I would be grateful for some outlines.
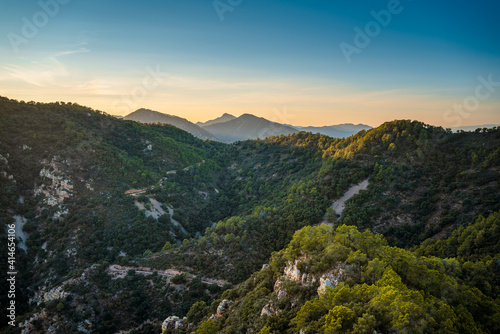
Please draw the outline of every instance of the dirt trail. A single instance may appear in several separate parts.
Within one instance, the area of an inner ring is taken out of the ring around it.
[[[355,185],[348,189],[348,190],[339,200],[335,201],[332,205],[332,207],[337,214],[341,215],[345,207],[345,202],[355,195],[356,195],[362,190],[366,190],[369,184],[369,183],[368,179],[364,180],[364,181],[357,185]]]
[[[355,195],[357,194],[362,190],[366,190],[369,184],[368,178],[362,182],[349,188],[345,194],[338,200],[334,202],[333,202],[332,206],[331,206],[338,215],[341,215],[345,207],[345,202]],[[327,221],[327,214],[325,213],[323,220],[320,224],[324,224],[333,225]]]
[[[151,204],[151,209],[149,210],[146,209],[145,204],[135,200],[135,204],[139,209],[140,210],[145,210],[145,216],[147,217],[151,216],[156,219],[157,219],[162,215],[166,213],[161,204],[156,200],[152,198],[149,198],[150,206]],[[173,218],[174,212],[173,208],[169,207],[171,206],[166,205],[168,210],[169,216],[170,214],[172,224],[173,224],[179,227],[183,232],[183,233],[188,234],[187,232],[180,222],[179,222]]]
[[[184,273],[174,269],[161,270],[157,270],[152,268],[144,267],[130,267],[114,264],[109,266],[107,270],[110,275],[113,276],[113,279],[122,278],[126,276],[129,270],[135,270],[136,274],[144,275],[148,275],[152,274],[156,271],[158,275],[163,276],[170,279],[177,275]],[[229,282],[222,280],[218,280],[206,278],[201,278],[202,283],[209,284],[215,284],[221,287],[226,284],[230,284]],[[196,276],[188,273],[187,275],[191,280]]]
[[[149,190],[153,190],[155,187],[154,185],[149,187],[140,189],[130,189],[126,191],[125,192],[126,195],[130,195],[137,196],[145,193]],[[187,171],[195,166],[200,166],[206,162],[207,161],[203,160],[199,163],[197,163],[189,166],[182,169],[180,170]],[[177,174],[177,170],[172,170],[166,172],[167,175],[172,174]],[[160,186],[162,181],[160,179]]]

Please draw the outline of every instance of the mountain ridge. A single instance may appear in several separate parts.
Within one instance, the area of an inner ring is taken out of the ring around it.
[[[223,123],[218,123],[202,127],[212,133],[218,138],[226,142],[232,142],[246,140],[250,139],[265,138],[273,135],[290,134],[298,132],[298,130],[278,123],[272,122],[262,117],[260,117],[246,113],[236,118]]]
[[[494,333],[495,303],[499,294],[498,284],[486,275],[500,269],[498,247],[488,234],[498,235],[498,214],[473,227],[474,233],[457,246],[470,230],[459,231],[480,216],[499,211],[500,129],[458,133],[410,120],[394,120],[344,139],[302,132],[228,144],[202,140],[172,125],[146,124],[120,120],[89,108],[69,103],[25,103],[0,97],[0,219],[23,227],[23,249],[17,249],[19,323],[30,333],[45,333],[52,327],[65,334],[84,327],[95,333],[124,331],[160,333],[162,320],[175,314],[204,329],[214,324],[219,332],[285,333],[289,328],[314,333],[321,332],[326,314],[347,311],[346,330],[353,324],[379,332],[402,330],[389,321],[398,309],[409,309],[405,317],[415,324],[434,323],[420,321],[420,314],[403,298],[408,291],[431,297],[414,305],[436,312],[434,306],[454,301],[463,305],[437,319],[464,319],[486,332]],[[370,291],[382,298],[377,289],[388,289],[403,307],[385,308],[378,298],[371,301],[375,313],[365,316],[350,304],[336,303],[318,296],[318,289],[338,280],[333,293],[349,292],[356,304],[363,284],[371,286]],[[369,179],[368,187],[347,201],[340,217],[328,208],[354,184]],[[460,264],[451,259],[417,258],[408,250],[415,246],[422,255],[449,257],[458,253]],[[317,295],[323,307],[320,314],[310,314],[306,305],[317,305]],[[455,230],[459,232],[447,243],[424,240],[444,238]],[[0,252],[0,269],[6,272],[6,254]],[[332,227],[309,228],[326,219]],[[212,286],[199,277],[222,280]],[[0,298],[6,302],[5,284],[1,284]],[[291,322],[300,308],[303,317]],[[222,281],[240,285],[234,290]],[[7,230],[1,229],[0,236],[5,241]],[[318,250],[319,241],[328,241]],[[255,120],[250,114],[242,120]],[[440,280],[446,289],[438,289]],[[303,259],[301,252],[312,257]]]
[[[329,136],[333,138],[343,138],[351,136],[359,132],[359,131],[372,129],[372,127],[364,124],[343,123],[343,124],[334,125],[317,127],[310,126],[304,127],[295,127],[301,131],[316,133],[320,133]]]
[[[201,127],[207,126],[215,124],[222,123],[235,119],[237,118],[231,114],[225,113],[223,115],[214,119],[204,122],[197,122],[196,124]]]
[[[124,120],[130,120],[139,122],[144,123],[158,123],[169,124],[177,127],[203,140],[217,140],[217,138],[202,128],[186,119],[178,116],[171,115],[148,109],[141,108],[123,117]]]

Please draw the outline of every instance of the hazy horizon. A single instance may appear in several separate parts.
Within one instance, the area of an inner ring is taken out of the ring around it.
[[[361,125],[367,125],[371,127],[375,128],[386,122],[392,121],[397,119],[389,119],[377,124],[371,124],[360,122],[361,123],[350,122],[336,123],[316,125],[304,124],[298,124],[280,123],[294,127],[325,127],[329,126],[346,124]],[[195,120],[184,118],[193,123],[196,124],[199,122],[202,123],[213,120],[222,116],[223,114],[215,115],[213,117],[201,120]],[[483,124],[464,125],[458,127],[462,127],[487,126],[496,126],[500,125],[496,123],[481,123]],[[223,113],[231,115],[237,118],[245,114],[250,114],[254,116],[262,118],[266,118],[265,116],[248,113],[239,113],[241,114],[233,113]],[[155,110],[147,108],[139,108],[131,112],[132,113],[140,109],[147,109],[169,115],[185,118],[179,115],[168,113],[163,112],[159,110]],[[128,115],[123,115],[109,114],[112,116],[119,117],[123,117]],[[430,125],[435,126],[439,126],[441,125],[432,124],[428,123]],[[412,119],[412,121],[417,120],[418,119]]]

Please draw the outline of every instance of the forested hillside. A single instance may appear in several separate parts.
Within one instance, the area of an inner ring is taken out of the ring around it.
[[[225,299],[230,301],[231,308],[220,316],[207,319],[213,311],[203,302],[196,304],[187,315],[197,333],[373,333],[497,333],[500,329],[500,308],[498,282],[500,271],[500,254],[471,262],[463,262],[464,258],[452,258],[422,257],[410,251],[388,246],[384,238],[367,231],[360,233],[357,228],[343,225],[334,230],[326,225],[316,227],[306,227],[297,232],[286,249],[273,255],[269,264],[253,275],[236,289],[226,291],[214,305]],[[489,228],[500,225],[499,212],[471,223],[470,228],[480,233],[487,233]],[[470,254],[484,254],[465,240],[454,245]],[[482,245],[487,249],[498,248],[498,238],[487,238]],[[446,244],[455,244],[455,237],[441,241]],[[427,247],[421,247],[420,252],[433,252]]]
[[[265,333],[354,331],[434,331],[443,327],[450,332],[494,332],[498,327],[498,237],[500,132],[498,128],[456,133],[414,121],[392,121],[342,140],[304,132],[289,135],[227,144],[200,140],[176,127],[121,120],[92,109],[69,103],[24,103],[0,97],[0,216],[3,223],[15,223],[23,233],[17,252],[19,301],[18,318],[33,332],[43,333],[52,326],[55,332],[63,333],[81,328],[96,333],[114,333],[122,329],[140,333],[158,333],[162,320],[170,315],[189,316],[181,332],[203,323],[198,333],[252,331]],[[351,187],[368,179],[368,189],[351,198],[340,216],[327,209]],[[283,290],[274,284],[286,267],[309,275],[310,281],[285,282]],[[230,311],[207,322],[223,298],[231,301]],[[333,283],[318,297],[317,290],[325,273]],[[0,254],[0,270],[6,271],[6,253]],[[399,304],[391,306],[386,299],[395,297]],[[1,299],[6,297],[6,285],[1,285]],[[325,221],[331,225],[311,228]],[[6,231],[2,229],[0,237],[6,241]],[[259,316],[267,303],[266,316]],[[229,291],[230,284],[240,287]],[[55,289],[66,293],[48,293]],[[496,273],[491,279],[485,272]]]
[[[160,267],[168,266],[172,262],[201,270],[208,275],[219,275],[236,283],[257,269],[270,254],[286,246],[294,231],[302,227],[320,223],[332,199],[339,198],[349,186],[367,178],[371,181],[368,189],[348,201],[341,217],[326,217],[335,225],[346,224],[384,234],[390,244],[405,248],[415,245],[426,239],[443,237],[457,227],[468,223],[479,214],[487,214],[500,209],[499,176],[500,133],[498,129],[455,134],[441,128],[430,127],[419,122],[395,121],[343,140],[305,133],[288,136],[272,137],[263,141],[248,141],[234,145],[231,158],[234,168],[228,170],[246,187],[238,192],[248,204],[240,205],[239,215],[223,220],[207,230],[205,235],[146,263]],[[209,258],[214,265],[207,267],[202,266]],[[248,207],[247,213],[241,210]]]
[[[171,126],[144,126],[134,122],[119,120],[104,113],[74,104],[57,103],[47,104],[19,102],[2,98],[0,102],[0,215],[3,224],[16,223],[25,234],[17,252],[18,278],[18,316],[29,310],[28,300],[34,297],[39,289],[49,289],[62,282],[81,275],[83,270],[96,263],[123,261],[148,253],[160,251],[167,240],[175,243],[204,230],[214,220],[222,219],[226,213],[216,210],[218,197],[209,202],[199,192],[215,193],[221,168],[219,164],[224,161],[225,146],[214,142],[204,142],[183,131]],[[168,213],[156,218],[147,215],[135,203],[145,199],[129,194],[134,192],[143,193],[147,190],[155,193],[166,211],[168,206],[174,208],[174,216],[184,229],[174,226]],[[6,273],[7,253],[1,252],[1,268]],[[1,298],[7,298],[6,285],[2,284]],[[6,240],[6,230],[1,228],[2,243]],[[225,196],[224,189],[219,187],[219,194]],[[225,210],[232,210],[226,202]]]

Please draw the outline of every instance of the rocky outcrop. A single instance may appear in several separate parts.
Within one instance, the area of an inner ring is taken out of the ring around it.
[[[234,303],[233,301],[227,300],[226,299],[221,302],[218,305],[216,313],[211,315],[209,318],[211,320],[219,318],[225,315],[229,310]]]
[[[217,308],[217,317],[221,317],[228,312],[229,308],[233,305],[233,302],[228,300],[223,300],[219,305]]]
[[[79,321],[77,328],[79,332],[83,333],[87,333],[87,334],[91,333],[92,326],[92,322],[89,320],[85,320],[80,322]]]
[[[346,279],[345,271],[346,267],[345,263],[340,262],[336,266],[325,272],[312,274],[307,272],[309,268],[306,264],[308,259],[300,258],[292,262],[290,262],[285,266],[283,274],[275,283],[273,291],[278,300],[286,298],[290,298],[291,307],[297,306],[297,301],[294,296],[290,296],[285,287],[287,281],[293,281],[298,283],[302,286],[312,286],[316,284],[320,284],[316,292],[320,295],[326,292],[327,288],[334,288]],[[281,310],[271,301],[264,306],[261,312],[261,316],[274,314],[277,315]],[[302,272],[299,267],[303,268]]]
[[[91,274],[91,273],[96,271],[100,265],[94,264],[89,268],[85,269],[81,275],[81,276],[67,280],[63,282],[59,285],[49,290],[48,283],[47,279],[45,285],[41,286],[39,289],[29,301],[30,304],[35,303],[39,305],[43,302],[48,302],[54,300],[63,299],[67,297],[70,293],[65,291],[65,288],[69,285],[81,285],[88,286],[88,278]]]
[[[42,299],[42,301],[46,303],[47,302],[54,300],[62,299],[69,295],[69,293],[68,293],[63,290],[64,286],[59,286],[43,294]]]
[[[187,320],[187,318],[186,317],[182,318],[182,319],[176,316],[171,316],[167,318],[166,318],[162,324],[162,333],[167,333],[165,332],[178,329],[184,327]]]
[[[42,310],[34,314],[28,319],[18,324],[18,325],[21,329],[21,333],[23,334],[27,334],[35,331],[35,327],[31,324],[37,320],[45,320],[47,317],[47,311],[46,309],[42,309]]]
[[[0,162],[7,165],[8,163],[8,159],[7,159],[9,156],[9,154],[6,154],[7,157],[4,157],[4,156],[0,154]]]
[[[301,272],[301,271],[298,267],[299,263],[305,260],[303,259],[298,259],[291,263],[290,263],[285,267],[284,272],[283,279],[289,279],[300,283],[304,285],[308,285],[309,286],[317,282],[317,278],[315,276],[305,272]],[[306,271],[308,268],[306,265],[305,267]]]
[[[345,267],[346,267],[344,263],[339,263],[333,268],[323,273],[317,274],[312,274],[305,272],[301,272],[301,271],[298,267],[300,262],[308,262],[303,259],[297,259],[292,263],[288,263],[284,270],[284,275],[279,279],[284,280],[289,279],[297,282],[303,285],[309,286],[313,285],[319,281],[320,285],[318,289],[318,294],[324,293],[326,287],[334,288],[341,282],[345,281]],[[308,267],[309,266],[305,265],[305,271],[307,271]]]
[[[8,170],[10,169],[8,158],[10,157],[8,153],[7,152],[6,157],[5,157],[0,154],[0,165],[1,169],[5,169],[0,172],[0,175],[6,178],[14,183],[16,183],[16,180],[14,180],[14,176],[9,174],[6,170]]]
[[[272,304],[273,303],[267,303],[263,308],[261,312],[261,316],[277,315],[279,313],[279,309],[275,308]]]
[[[317,291],[319,295],[325,293],[327,288],[335,288],[337,285],[345,280],[345,268],[342,266],[338,266],[338,267],[323,274],[320,278],[320,285]]]
[[[70,177],[66,175],[62,167],[66,167],[70,166],[69,161],[65,160],[60,161],[59,157],[55,155],[50,162],[46,160],[42,160],[43,167],[40,171],[39,175],[52,181],[50,184],[42,184],[35,188],[34,195],[42,195],[43,197],[42,201],[45,204],[53,207],[58,206],[60,210],[54,214],[54,218],[59,219],[68,213],[63,204],[64,200],[72,196],[73,188],[73,183]]]

